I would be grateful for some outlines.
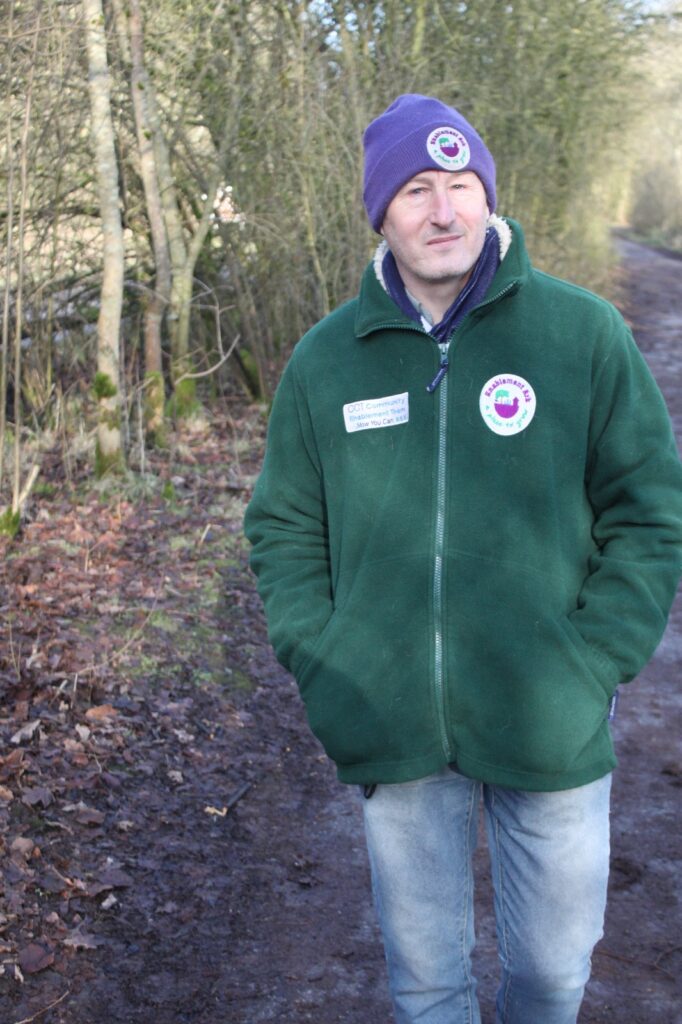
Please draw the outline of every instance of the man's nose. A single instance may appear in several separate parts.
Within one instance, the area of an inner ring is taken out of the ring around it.
[[[450,193],[446,190],[436,190],[432,193],[431,202],[430,219],[433,224],[438,226],[445,227],[449,226],[455,218],[455,213]]]

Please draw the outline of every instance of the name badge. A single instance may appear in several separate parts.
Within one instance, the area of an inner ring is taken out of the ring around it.
[[[346,431],[350,433],[364,430],[395,426],[409,421],[409,408],[408,393],[344,404],[343,413]]]

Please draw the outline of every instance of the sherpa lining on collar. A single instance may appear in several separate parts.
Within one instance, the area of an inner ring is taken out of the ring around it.
[[[504,260],[512,241],[512,231],[508,223],[501,217],[494,213],[489,216],[487,225],[495,229],[499,243],[500,261]],[[383,259],[389,247],[385,239],[378,244],[373,257],[373,264],[376,277],[384,290],[388,293],[388,288],[383,275]]]

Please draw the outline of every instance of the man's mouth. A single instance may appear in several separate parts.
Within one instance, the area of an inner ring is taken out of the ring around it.
[[[435,246],[448,243],[453,243],[459,241],[462,236],[458,234],[450,234],[446,235],[435,236],[427,240],[427,245],[431,246]]]

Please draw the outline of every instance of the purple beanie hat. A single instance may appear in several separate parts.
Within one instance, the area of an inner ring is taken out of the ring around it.
[[[478,176],[484,187],[490,212],[496,207],[495,166],[492,156],[479,135],[459,112],[434,98],[415,94],[400,95],[379,117],[370,123],[363,136],[365,156],[364,183],[364,203],[372,226],[379,233],[388,206],[399,189],[414,176],[423,170],[472,171]]]

